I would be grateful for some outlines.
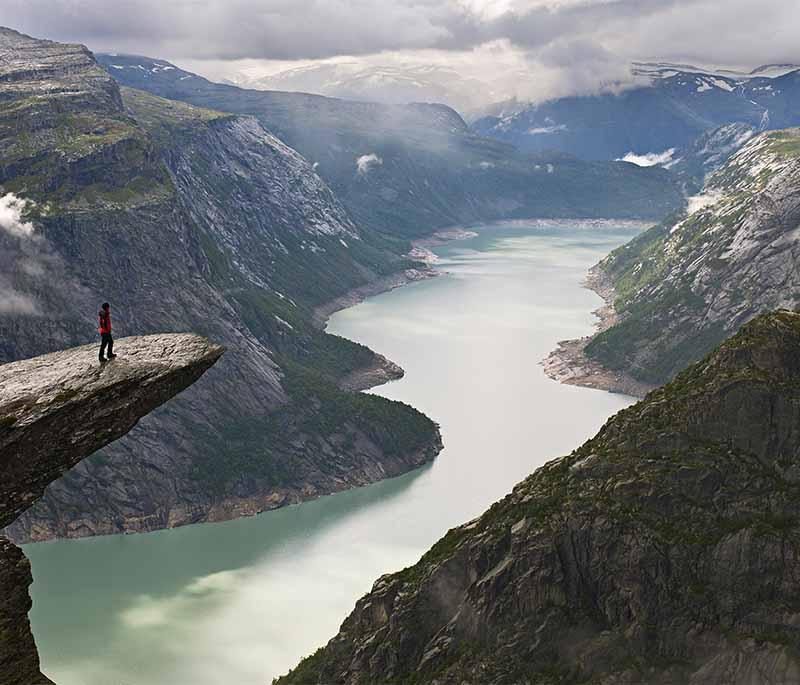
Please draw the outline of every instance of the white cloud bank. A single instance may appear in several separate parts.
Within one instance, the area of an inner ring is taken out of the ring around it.
[[[34,206],[34,202],[22,198],[12,193],[8,193],[0,197],[0,229],[4,230],[13,236],[20,238],[31,238],[35,237],[35,230],[33,224],[23,218],[24,213]]]
[[[643,154],[637,154],[633,152],[629,152],[621,158],[619,158],[615,161],[622,161],[632,163],[642,167],[648,167],[658,165],[668,165],[673,159],[675,148],[670,148],[660,153],[656,153],[652,152]]]
[[[103,0],[2,0],[2,23],[35,36],[86,44],[95,51],[138,53],[169,59],[217,79],[249,66],[266,73],[325,59],[348,58],[355,61],[395,58],[421,63],[450,65],[464,76],[492,86],[491,100],[506,94],[533,101],[566,95],[611,90],[631,83],[630,64],[632,60],[691,62],[736,68],[797,61],[797,29],[800,24],[800,3],[787,0],[591,0],[312,0],[307,3],[278,0],[180,0],[132,0],[114,3]],[[726,39],[709,41],[709,27]]]
[[[34,224],[24,218],[25,213],[34,206],[33,202],[20,197],[12,193],[8,193],[0,197],[0,230],[12,238],[11,242],[20,246],[10,250],[6,256],[10,262],[26,274],[33,277],[38,277],[44,274],[44,268],[38,259],[36,254],[41,238],[36,234]],[[33,297],[16,289],[9,275],[0,274],[0,315],[36,316],[42,313]]]

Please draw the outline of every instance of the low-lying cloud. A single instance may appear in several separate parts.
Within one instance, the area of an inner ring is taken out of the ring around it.
[[[24,214],[31,209],[35,205],[32,201],[24,199],[12,193],[8,193],[0,197],[0,228],[11,235],[19,238],[30,239],[35,238],[35,230],[32,222],[28,221],[24,218]]]
[[[41,308],[33,296],[19,288],[17,281],[36,281],[44,276],[46,269],[46,256],[41,252],[44,245],[43,239],[36,232],[34,224],[26,218],[26,213],[35,207],[35,203],[11,193],[0,196],[0,315],[21,316],[38,316],[42,314]]]
[[[41,315],[41,310],[35,300],[30,295],[18,291],[12,287],[5,278],[0,278],[0,314],[4,315],[25,316],[34,316]]]
[[[637,154],[633,152],[629,152],[621,158],[619,158],[615,161],[622,161],[632,163],[642,167],[647,167],[659,165],[667,165],[672,161],[675,152],[675,148],[670,148],[660,153],[656,153],[652,152],[643,154]]]
[[[356,163],[357,173],[360,175],[366,175],[373,167],[383,165],[383,159],[373,152],[372,154],[362,155],[356,159]]]

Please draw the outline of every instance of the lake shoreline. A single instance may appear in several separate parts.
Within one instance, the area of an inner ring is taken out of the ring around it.
[[[406,269],[383,277],[379,277],[332,300],[315,308],[313,316],[314,325],[324,332],[332,315],[337,312],[356,305],[371,297],[414,283],[442,276],[445,272],[435,269],[434,264],[439,260],[430,248],[443,245],[455,240],[459,240],[477,236],[475,232],[459,227],[438,230],[426,237],[411,241],[412,247],[406,256],[419,262],[421,267]],[[338,384],[341,389],[354,392],[364,391],[403,378],[405,372],[402,367],[373,349],[373,362],[346,375]]]
[[[570,229],[602,230],[611,227],[642,230],[652,225],[652,222],[627,219],[596,218],[588,219],[565,219],[532,218],[500,220],[494,222],[452,226],[438,229],[427,236],[411,240],[412,247],[406,256],[421,263],[421,267],[407,269],[375,279],[315,308],[312,322],[321,330],[325,330],[330,318],[334,313],[356,305],[371,297],[414,283],[442,276],[447,273],[433,268],[439,258],[430,249],[455,241],[474,237],[478,234],[471,229],[475,227],[563,228]],[[586,357],[583,351],[592,335],[580,339],[560,341],[557,348],[542,363],[548,376],[557,382],[642,397],[652,388],[623,375],[611,371]],[[399,365],[374,351],[374,362],[352,372],[339,382],[340,388],[350,391],[364,391],[402,378],[405,372]],[[614,324],[609,317],[616,315],[613,309],[613,286],[610,294],[605,283],[593,283],[592,268],[583,285],[607,300],[605,306],[593,312],[600,320],[597,326],[597,333]]]
[[[619,322],[619,316],[614,307],[615,291],[613,284],[598,263],[590,269],[581,285],[597,294],[604,300],[604,304],[591,313],[597,317],[594,333],[580,338],[560,341],[557,347],[540,363],[548,377],[560,383],[623,394],[641,398],[656,387],[641,382],[626,374],[609,369],[585,355],[585,348],[594,337]]]
[[[345,450],[367,455],[370,435],[334,445],[327,455],[334,479],[310,480],[308,490],[283,489],[272,498],[252,499],[244,489],[201,518],[227,523],[186,526],[149,535],[103,536],[84,541],[29,546],[34,573],[32,622],[46,672],[63,685],[104,685],[109,682],[212,685],[227,679],[246,685],[269,682],[333,636],[354,604],[380,575],[413,565],[447,530],[479,515],[542,464],[570,451],[630,401],[630,397],[578,390],[551,381],[537,364],[562,338],[584,335],[593,329],[587,312],[597,305],[596,297],[578,285],[587,269],[633,233],[611,229],[595,236],[588,230],[493,228],[476,227],[477,238],[430,248],[439,257],[434,269],[448,276],[413,288],[400,288],[333,316],[326,331],[379,351],[406,367],[405,380],[373,390],[383,399],[419,408],[438,422],[447,448],[431,462],[431,454],[393,455],[383,469],[369,469],[366,458],[359,474],[337,466]],[[251,515],[272,508],[268,516]]]

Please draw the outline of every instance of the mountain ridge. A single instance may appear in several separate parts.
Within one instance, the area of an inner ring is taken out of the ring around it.
[[[32,39],[7,29],[0,36],[6,56],[0,64],[0,189],[14,220],[0,229],[0,291],[15,305],[0,311],[0,359],[9,361],[93,340],[97,321],[85,302],[112,301],[116,333],[196,330],[226,345],[229,351],[201,388],[190,388],[180,406],[160,411],[124,439],[82,463],[50,487],[47,495],[6,530],[17,541],[152,529],[252,513],[400,473],[432,459],[441,445],[436,424],[406,405],[340,390],[339,381],[382,362],[368,348],[319,332],[314,323],[314,308],[333,297],[391,274],[399,276],[423,266],[403,257],[408,245],[358,227],[308,161],[266,131],[255,119],[202,109],[131,90],[122,91],[85,48]],[[385,365],[389,379],[397,370]]]
[[[160,96],[218,110],[253,116],[267,129],[306,158],[336,194],[357,224],[394,237],[418,238],[444,227],[509,218],[549,217],[566,218],[659,218],[684,202],[677,182],[661,169],[642,169],[616,162],[587,163],[560,155],[528,156],[507,144],[471,133],[459,114],[447,106],[432,104],[392,105],[344,100],[300,93],[249,90],[212,82],[161,60],[137,56],[101,55],[97,58],[122,85],[138,88]]]
[[[662,223],[609,255],[596,268],[617,292],[612,303],[618,319],[617,324],[594,336],[585,348],[586,356],[612,370],[651,384],[663,383],[759,313],[778,307],[797,308],[800,285],[796,282],[797,256],[793,247],[800,222],[800,146],[800,130],[790,129],[755,136],[708,178],[700,194],[690,201],[695,210]]]
[[[800,97],[800,68],[770,75],[759,73],[747,75],[698,70],[686,65],[653,64],[639,66],[639,77],[650,80],[648,85],[635,85],[618,93],[567,97],[531,105],[523,103],[500,103],[487,110],[487,115],[472,122],[472,129],[477,133],[498,138],[531,152],[550,150],[570,153],[585,159],[619,159],[630,153],[638,155],[659,154],[672,148],[682,148],[710,129],[733,123],[747,124],[759,130],[780,129],[798,125],[797,104]]]
[[[416,565],[378,579],[329,643],[276,683],[489,683],[676,683],[786,684],[800,678],[800,656],[795,652],[800,558],[798,500],[800,314],[784,310],[762,315],[667,385],[611,418],[595,437],[569,455],[545,464],[477,519],[453,529],[429,550]]]

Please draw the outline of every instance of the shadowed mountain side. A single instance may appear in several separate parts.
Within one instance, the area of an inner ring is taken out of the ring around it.
[[[267,132],[255,118],[221,113],[119,87],[85,47],[35,39],[0,28],[0,199],[10,216],[0,227],[0,295],[12,305],[0,307],[0,361],[11,361],[82,344],[97,336],[92,302],[111,301],[118,335],[191,330],[221,343],[229,351],[200,387],[190,389],[180,404],[157,411],[149,422],[75,467],[5,531],[15,542],[147,530],[253,513],[402,473],[431,459],[439,449],[435,423],[404,404],[341,390],[340,383],[383,365],[385,380],[399,373],[365,347],[322,332],[314,323],[315,308],[352,290],[384,279],[424,276],[423,265],[403,257],[411,246],[359,227],[306,159]]]
[[[392,236],[419,237],[445,226],[491,220],[535,217],[659,219],[684,203],[677,180],[665,170],[615,162],[586,162],[560,154],[522,154],[512,145],[472,133],[458,113],[446,105],[422,103],[397,105],[350,101],[296,92],[250,90],[213,82],[161,60],[141,56],[99,54],[98,60],[120,84],[201,107],[256,117],[265,128],[303,155],[328,184],[358,224]]]

